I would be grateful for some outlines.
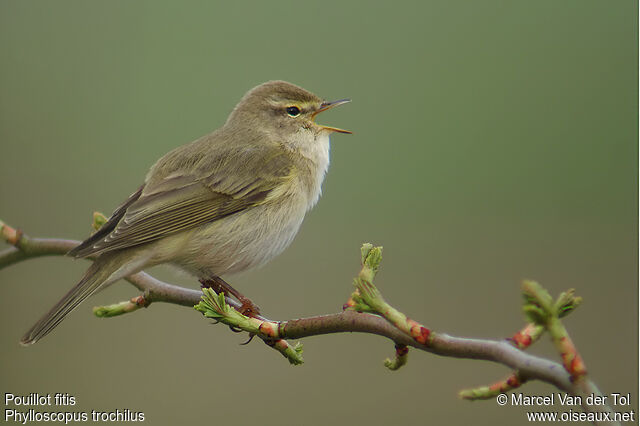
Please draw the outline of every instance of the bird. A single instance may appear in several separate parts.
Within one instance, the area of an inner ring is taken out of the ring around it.
[[[351,101],[347,99],[329,102],[298,86],[284,81],[268,81],[249,90],[236,105],[222,127],[190,143],[177,147],[160,158],[149,170],[143,184],[120,205],[98,231],[67,253],[74,258],[95,258],[78,283],[38,321],[21,339],[21,345],[31,345],[50,333],[71,312],[88,297],[120,279],[155,265],[170,264],[198,278],[200,282],[227,291],[238,299],[249,314],[255,314],[258,308],[220,277],[262,266],[281,253],[294,239],[306,214],[317,202],[321,194],[321,187],[330,162],[330,134],[351,132],[347,130],[318,124],[314,120],[319,113]]]

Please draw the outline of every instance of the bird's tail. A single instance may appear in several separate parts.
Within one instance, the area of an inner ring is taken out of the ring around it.
[[[123,265],[123,260],[119,254],[113,254],[109,253],[98,257],[87,270],[81,280],[28,331],[22,338],[20,342],[23,345],[30,345],[36,342],[48,334],[72,311],[82,302],[101,288],[113,282],[118,279],[123,275],[119,273]]]

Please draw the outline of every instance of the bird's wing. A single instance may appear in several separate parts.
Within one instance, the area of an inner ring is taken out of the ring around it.
[[[124,216],[128,207],[139,199],[145,186],[142,185],[123,203],[114,211],[106,223],[104,224],[90,237],[85,240],[80,244],[68,252],[67,255],[74,257],[85,257],[95,253],[92,251],[93,244],[103,239],[115,229],[118,223]]]
[[[291,175],[292,163],[287,153],[275,151],[266,156],[235,153],[233,161],[226,158],[213,164],[212,172],[201,174],[197,178],[192,174],[176,171],[161,179],[152,179],[117,209],[106,224],[99,231],[68,253],[76,257],[85,257],[108,251],[130,247],[156,240],[168,235],[214,221],[263,203],[271,191],[278,187]]]

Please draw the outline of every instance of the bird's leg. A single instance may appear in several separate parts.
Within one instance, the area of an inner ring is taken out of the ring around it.
[[[259,307],[253,303],[250,299],[246,297],[221,278],[217,276],[212,276],[206,279],[203,278],[199,280],[202,287],[212,288],[217,293],[223,292],[228,295],[231,295],[238,300],[242,304],[238,310],[243,315],[251,317],[257,317],[260,313]]]

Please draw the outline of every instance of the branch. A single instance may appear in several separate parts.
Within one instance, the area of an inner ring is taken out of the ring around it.
[[[384,364],[391,369],[398,369],[407,362],[408,347],[442,356],[492,361],[508,367],[514,371],[508,378],[492,385],[462,392],[460,396],[470,399],[477,399],[515,388],[528,381],[540,380],[572,395],[582,397],[584,412],[594,414],[594,424],[611,424],[599,419],[613,419],[613,412],[608,405],[586,405],[587,395],[602,395],[587,375],[583,362],[559,319],[575,308],[579,302],[571,292],[563,294],[554,305],[541,287],[531,290],[530,282],[524,283],[529,317],[538,318],[511,338],[500,341],[456,337],[434,331],[408,318],[387,303],[372,283],[381,260],[381,249],[365,244],[362,249],[363,267],[355,281],[356,289],[343,312],[280,322],[271,321],[263,317],[247,318],[235,311],[239,304],[234,300],[217,294],[210,289],[201,292],[163,282],[143,272],[125,278],[144,294],[114,305],[96,308],[96,315],[106,317],[131,312],[155,302],[163,302],[196,308],[209,317],[257,335],[284,355],[293,363],[301,362],[299,346],[292,347],[283,339],[294,339],[343,332],[362,332],[386,337],[395,343],[396,355],[394,361],[386,360]],[[63,255],[81,242],[72,240],[31,238],[12,228],[0,221],[0,235],[13,246],[0,252],[0,270],[28,259],[52,255]],[[565,365],[528,354],[523,351],[538,339],[545,330],[549,331],[562,355]],[[539,301],[542,293],[543,304]]]

